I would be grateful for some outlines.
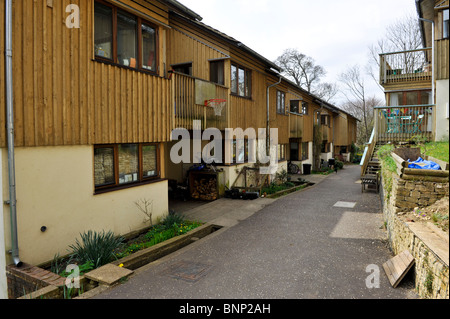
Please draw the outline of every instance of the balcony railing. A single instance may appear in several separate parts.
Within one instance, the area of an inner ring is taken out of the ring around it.
[[[380,84],[384,85],[388,84],[423,81],[432,81],[432,66],[431,62],[432,60],[431,56],[432,50],[431,48],[423,48],[425,49],[410,50],[398,52],[380,54]]]
[[[409,106],[380,107],[375,108],[375,112],[377,139],[378,142],[406,142],[412,139],[417,138],[429,140],[433,140],[434,124],[434,105],[411,105]]]
[[[183,74],[174,72],[171,76],[173,82],[174,102],[174,128],[184,128],[189,130],[193,129],[194,121],[201,121],[201,129],[216,128],[223,130],[227,127],[228,115],[228,88],[218,85],[214,83],[202,80]],[[205,101],[211,99],[222,99],[227,101],[219,108],[205,105]]]

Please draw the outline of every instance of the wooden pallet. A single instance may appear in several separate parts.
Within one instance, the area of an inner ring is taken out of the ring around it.
[[[396,288],[401,281],[409,270],[410,270],[413,265],[415,261],[413,257],[407,249],[401,253],[383,264],[383,267],[385,271],[392,286]]]

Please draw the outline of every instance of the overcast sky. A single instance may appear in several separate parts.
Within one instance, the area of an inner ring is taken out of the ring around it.
[[[386,26],[407,15],[416,14],[415,0],[320,0],[212,0],[178,0],[183,4],[204,18],[202,22],[238,40],[273,62],[286,48],[294,48],[311,57],[327,71],[327,76],[321,81],[328,82],[337,82],[338,75],[348,67],[357,64],[364,66],[368,63],[368,47],[384,36]],[[370,95],[376,95],[382,99],[384,95],[371,78],[367,78],[366,82]],[[342,99],[338,99],[335,104],[339,105]]]

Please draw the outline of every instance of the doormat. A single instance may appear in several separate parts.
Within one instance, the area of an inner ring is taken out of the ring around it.
[[[172,278],[179,279],[192,283],[196,282],[202,278],[212,269],[211,265],[201,263],[186,261],[181,261],[172,265],[167,269],[162,274]]]

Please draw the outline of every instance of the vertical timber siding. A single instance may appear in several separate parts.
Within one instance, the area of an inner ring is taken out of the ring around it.
[[[93,0],[52,0],[48,1],[16,0],[13,3],[13,65],[14,87],[15,139],[16,146],[36,146],[85,145],[107,143],[152,142],[163,142],[169,140],[172,117],[171,85],[169,80],[137,71],[93,61]],[[80,29],[67,29],[65,22],[70,13],[64,12],[69,4],[77,4],[80,9]],[[4,32],[0,34],[0,82],[4,84]],[[5,104],[4,99],[4,85],[0,89],[0,121],[4,123]],[[6,146],[5,131],[1,129],[0,138],[0,146]],[[0,5],[0,21],[4,26],[4,1]],[[161,35],[159,44],[160,48],[164,42]],[[165,33],[160,28],[160,35]]]

